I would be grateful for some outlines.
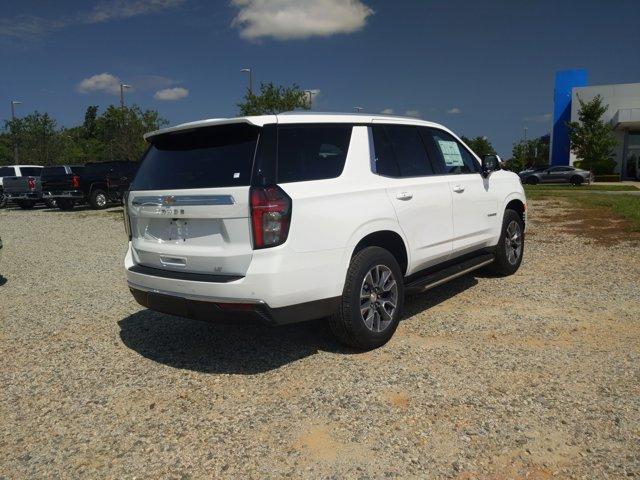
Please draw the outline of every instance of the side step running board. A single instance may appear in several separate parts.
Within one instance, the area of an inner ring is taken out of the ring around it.
[[[424,274],[410,281],[405,286],[406,293],[418,293],[435,287],[473,271],[489,264],[495,260],[495,256],[489,252],[466,260],[461,261],[439,270]]]

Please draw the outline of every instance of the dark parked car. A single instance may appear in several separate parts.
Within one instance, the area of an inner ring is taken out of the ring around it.
[[[545,167],[534,167],[530,169],[523,170],[519,175],[522,183],[534,185],[541,183],[570,183],[575,186],[585,183],[587,184],[592,183],[594,178],[592,172],[569,166],[549,166]]]
[[[88,163],[83,167],[64,167],[70,171],[53,173],[46,176],[43,181],[43,189],[45,198],[55,200],[59,208],[65,210],[71,209],[77,204],[87,203],[94,209],[106,208],[110,202],[119,202],[127,189],[137,170],[139,162],[128,162],[116,161],[114,162],[102,162]]]

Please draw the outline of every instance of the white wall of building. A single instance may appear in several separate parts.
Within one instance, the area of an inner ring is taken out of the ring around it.
[[[620,174],[620,169],[623,162],[624,148],[626,132],[628,128],[624,126],[617,126],[612,121],[619,110],[640,108],[640,83],[633,83],[629,84],[620,84],[582,87],[576,87],[572,90],[571,121],[578,121],[578,112],[580,108],[578,97],[584,102],[588,102],[598,95],[602,96],[604,105],[609,105],[603,119],[606,122],[612,122],[612,127],[614,136],[619,143],[614,150],[614,159],[617,163],[615,172]],[[573,153],[570,153],[570,164],[572,165],[577,159]]]

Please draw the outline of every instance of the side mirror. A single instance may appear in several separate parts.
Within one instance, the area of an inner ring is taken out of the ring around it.
[[[487,178],[491,172],[495,171],[500,169],[500,164],[501,158],[497,155],[485,155],[482,159],[482,175]]]

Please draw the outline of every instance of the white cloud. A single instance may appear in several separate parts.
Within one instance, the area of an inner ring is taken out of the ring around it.
[[[113,75],[105,72],[100,74],[94,75],[88,78],[83,79],[77,86],[77,91],[81,93],[99,92],[103,92],[116,95],[120,93],[120,84],[122,83],[119,77]]]
[[[420,112],[419,110],[411,109],[413,110],[409,110],[405,111],[405,115],[407,116],[416,117],[420,117]]]
[[[160,90],[155,93],[154,99],[158,100],[167,101],[172,101],[179,100],[185,98],[189,95],[189,90],[185,88],[181,87],[174,87]]]
[[[547,113],[543,114],[524,117],[523,120],[526,122],[541,123],[545,123],[551,121],[552,115],[551,113]]]
[[[391,108],[387,108],[383,110],[379,113],[386,114],[393,114],[394,112],[395,111]]]
[[[240,10],[231,25],[238,27],[242,38],[253,40],[268,37],[280,40],[309,38],[315,36],[324,37],[342,33],[352,33],[362,29],[365,25],[367,20],[374,12],[360,0],[232,0],[232,4]]]
[[[449,114],[454,115],[463,113],[461,109],[457,107],[454,107],[447,110],[446,113]]]
[[[182,4],[187,0],[111,0],[98,3],[89,11],[71,13],[55,18],[49,18],[32,15],[22,15],[11,18],[0,18],[0,37],[28,40],[37,40],[52,32],[74,25],[82,25],[100,23],[160,12],[167,9],[176,7]]]

